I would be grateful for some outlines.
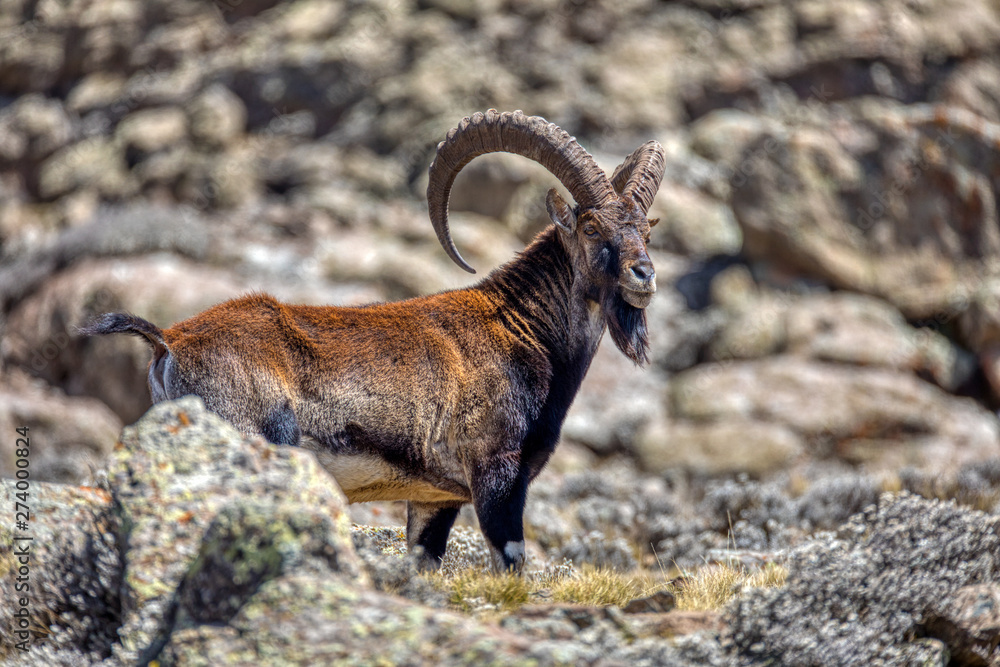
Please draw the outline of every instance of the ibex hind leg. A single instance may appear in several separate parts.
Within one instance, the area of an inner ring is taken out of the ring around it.
[[[419,546],[422,551],[417,560],[418,568],[422,570],[439,570],[446,551],[448,536],[460,510],[460,503],[425,503],[410,501],[407,504],[407,544],[412,554]]]

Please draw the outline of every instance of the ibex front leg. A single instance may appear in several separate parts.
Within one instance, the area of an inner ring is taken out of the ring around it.
[[[519,452],[507,452],[474,462],[470,475],[470,479],[474,505],[481,528],[493,556],[494,568],[498,571],[520,573],[525,561],[525,550],[523,528],[523,516],[529,479],[527,472],[521,464]]]

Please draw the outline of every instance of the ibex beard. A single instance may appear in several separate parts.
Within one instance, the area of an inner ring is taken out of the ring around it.
[[[407,500],[407,542],[425,568],[440,567],[449,533],[461,506],[472,502],[498,571],[520,571],[525,561],[523,515],[528,485],[545,465],[558,442],[562,424],[607,328],[617,348],[638,365],[649,361],[645,309],[655,291],[655,273],[646,248],[653,220],[646,218],[664,171],[663,149],[653,140],[636,149],[608,178],[588,153],[564,131],[541,118],[492,110],[465,118],[443,141],[431,166],[428,198],[431,220],[444,249],[456,263],[473,273],[452,242],[448,222],[448,199],[456,175],[473,157],[492,152],[512,152],[538,161],[562,182],[577,204],[571,207],[553,188],[545,203],[552,223],[523,252],[472,287],[404,301],[349,308],[284,304],[259,293],[226,302],[164,330],[131,314],[107,313],[81,331],[86,334],[128,333],[143,337],[154,348],[147,378],[154,403],[194,393],[212,410],[246,433],[260,434],[276,444],[307,446],[336,479],[350,501]]]

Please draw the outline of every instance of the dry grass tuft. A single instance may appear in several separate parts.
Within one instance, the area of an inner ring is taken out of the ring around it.
[[[466,612],[478,610],[487,605],[497,610],[507,612],[513,611],[526,603],[532,592],[532,584],[527,578],[511,574],[500,574],[472,569],[468,569],[449,576],[440,574],[428,575],[437,588],[447,593],[449,602],[453,606]]]
[[[595,606],[604,606],[609,605],[624,606],[634,599],[644,597],[663,586],[653,575],[646,573],[633,573],[627,574],[605,569],[584,566],[577,576],[565,578],[551,586],[551,594],[554,601]]]
[[[788,573],[781,565],[769,564],[763,568],[750,571],[745,569],[723,565],[708,565],[674,583],[671,588],[677,599],[677,609],[687,611],[701,611],[718,610],[739,594],[746,588],[763,588],[783,586]]]
[[[436,588],[445,593],[451,606],[465,612],[490,612],[511,613],[532,600],[545,599],[555,602],[599,607],[611,605],[623,607],[635,599],[646,597],[661,589],[675,593],[677,600],[677,609],[685,611],[717,611],[746,588],[777,587],[783,586],[788,572],[780,565],[770,564],[763,568],[751,570],[723,565],[709,565],[667,584],[662,574],[650,571],[620,572],[588,566],[578,569],[565,569],[565,576],[551,577],[521,576],[491,573],[474,567],[455,573],[438,573],[426,575]]]
[[[528,573],[524,576],[498,574],[477,569],[469,569],[456,573],[439,573],[427,575],[436,588],[446,593],[452,606],[463,611],[492,611],[513,612],[533,598],[563,603],[592,606],[625,605],[633,599],[643,597],[664,586],[662,579],[650,572],[630,573],[626,574],[590,566],[578,570],[563,565],[552,572]]]

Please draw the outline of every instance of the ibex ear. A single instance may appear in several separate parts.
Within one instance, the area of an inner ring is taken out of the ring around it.
[[[572,209],[555,189],[550,189],[547,194],[546,199],[546,207],[550,218],[560,230],[569,234],[574,234],[576,223],[576,217]]]
[[[658,218],[648,218],[647,221],[650,227],[654,227],[661,220]]]

